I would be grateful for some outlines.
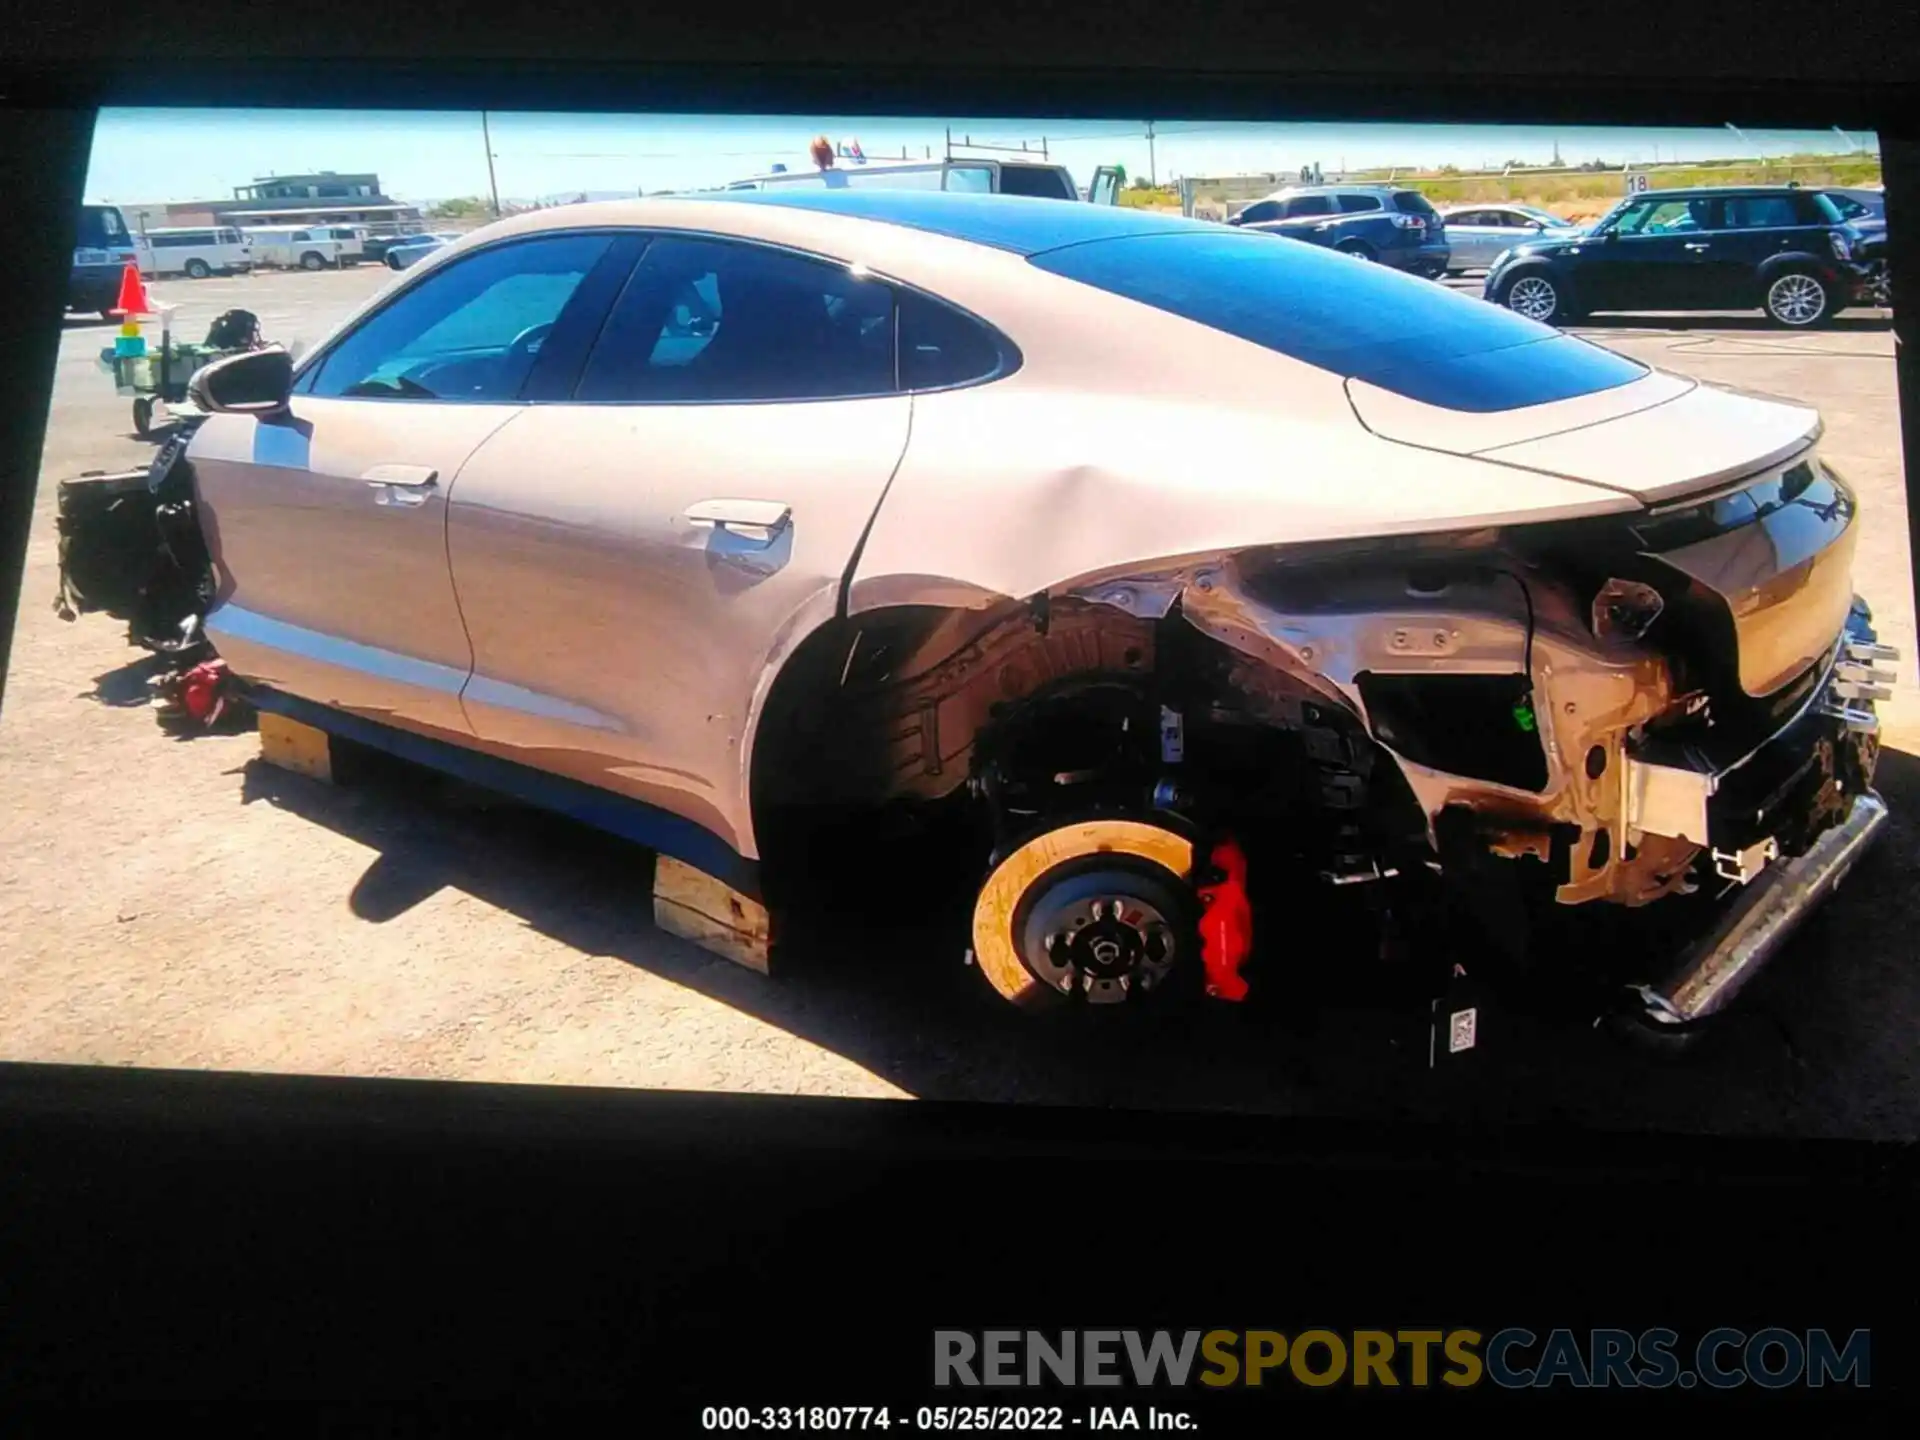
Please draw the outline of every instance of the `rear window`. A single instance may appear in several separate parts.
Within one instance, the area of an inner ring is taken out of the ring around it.
[[[127,244],[127,232],[116,207],[89,206],[82,208],[76,243],[79,248],[106,248],[113,245]]]
[[[1474,297],[1312,245],[1275,245],[1264,236],[1225,231],[1126,237],[1071,245],[1029,257],[1043,270],[1226,332],[1286,356],[1427,404],[1480,414],[1548,403],[1625,385],[1650,373],[1635,362]]]
[[[1408,191],[1398,191],[1393,196],[1393,202],[1396,209],[1403,213],[1428,217],[1436,217],[1436,212],[1424,196],[1416,192]]]

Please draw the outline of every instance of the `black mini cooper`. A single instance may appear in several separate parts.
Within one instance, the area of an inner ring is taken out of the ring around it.
[[[1562,324],[1596,311],[1699,311],[1761,308],[1776,324],[1798,328],[1820,324],[1848,305],[1875,301],[1873,266],[1860,258],[1862,239],[1824,194],[1789,186],[1662,190],[1630,197],[1582,234],[1519,244],[1497,258],[1485,282],[1484,297],[1535,320]]]

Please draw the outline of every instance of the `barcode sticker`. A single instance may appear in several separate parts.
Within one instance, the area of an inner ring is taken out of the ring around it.
[[[1163,763],[1180,763],[1184,757],[1184,727],[1181,713],[1164,705],[1161,710],[1161,746]]]

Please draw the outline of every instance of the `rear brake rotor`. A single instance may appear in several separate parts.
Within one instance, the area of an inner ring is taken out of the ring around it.
[[[1176,832],[1140,821],[1096,820],[1060,826],[1028,841],[994,867],[976,900],[973,925],[974,956],[983,974],[1003,997],[1022,1006],[1078,994],[1091,1003],[1118,1003],[1137,990],[1150,990],[1162,984],[1189,945],[1193,845]]]

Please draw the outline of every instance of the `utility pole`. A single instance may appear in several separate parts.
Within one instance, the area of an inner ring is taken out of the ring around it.
[[[487,113],[484,109],[481,113],[483,132],[483,140],[486,150],[492,213],[496,220],[500,218],[501,212],[494,166],[494,154],[491,148],[490,129]]]
[[[1149,146],[1149,155],[1150,183],[1157,188],[1157,170],[1155,146],[1155,132],[1153,120],[1147,120],[1146,125],[1146,136]]]

